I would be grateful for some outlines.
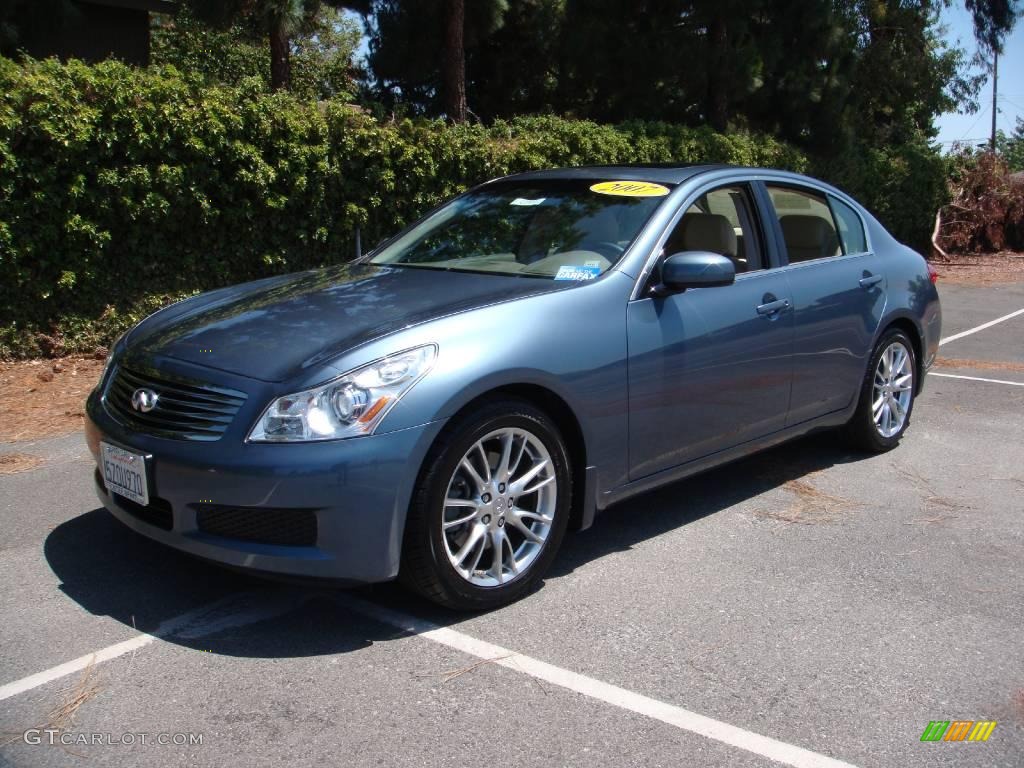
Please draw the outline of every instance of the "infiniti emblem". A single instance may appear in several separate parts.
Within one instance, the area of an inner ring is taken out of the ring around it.
[[[150,389],[141,388],[136,390],[132,395],[131,402],[133,409],[143,413],[147,413],[151,411],[156,407],[159,396],[156,392]]]

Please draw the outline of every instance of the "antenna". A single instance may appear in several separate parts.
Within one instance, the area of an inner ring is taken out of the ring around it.
[[[357,225],[355,229],[355,259],[357,260],[362,257],[361,236],[361,228]]]

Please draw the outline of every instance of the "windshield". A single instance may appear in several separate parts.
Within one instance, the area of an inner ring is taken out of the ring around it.
[[[458,198],[435,212],[375,255],[369,263],[507,274],[563,280],[592,280],[616,263],[636,237],[669,190],[668,186],[636,181],[555,180],[526,183],[498,183]]]

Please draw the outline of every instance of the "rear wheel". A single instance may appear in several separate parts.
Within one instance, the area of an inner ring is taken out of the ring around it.
[[[909,424],[915,398],[916,384],[916,363],[913,345],[907,335],[901,330],[894,328],[885,332],[875,348],[862,386],[857,410],[846,428],[855,443],[863,449],[875,452],[884,452],[896,446]]]
[[[567,528],[572,486],[567,449],[553,421],[533,405],[515,398],[488,402],[450,424],[428,456],[416,488],[406,524],[400,578],[417,592],[442,605],[463,610],[487,610],[513,601],[534,588],[554,558]]]

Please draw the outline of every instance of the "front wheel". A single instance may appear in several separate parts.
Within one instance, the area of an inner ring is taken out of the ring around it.
[[[896,446],[909,424],[916,392],[916,363],[913,345],[905,332],[894,328],[883,334],[874,351],[862,386],[857,410],[847,427],[849,435],[859,447],[874,452],[888,451]]]
[[[567,528],[572,487],[567,449],[555,425],[545,413],[525,401],[506,399],[491,401],[453,421],[438,440],[425,461],[409,511],[404,538],[400,579],[414,590],[437,603],[459,610],[486,610],[517,600],[537,584],[556,554]]]

